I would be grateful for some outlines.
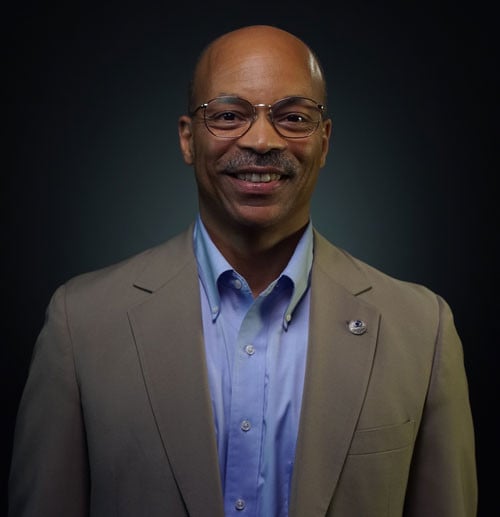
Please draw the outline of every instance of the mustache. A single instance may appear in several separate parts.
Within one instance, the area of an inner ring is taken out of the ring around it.
[[[270,167],[275,168],[287,175],[295,175],[298,171],[298,163],[289,156],[280,151],[272,150],[264,154],[261,154],[250,151],[239,152],[236,154],[225,158],[219,162],[219,166],[226,172],[230,174],[235,174],[250,167]]]

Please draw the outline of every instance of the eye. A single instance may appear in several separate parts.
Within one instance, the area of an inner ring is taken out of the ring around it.
[[[234,111],[224,111],[222,112],[218,112],[211,114],[207,114],[211,120],[217,120],[231,122],[242,118],[242,116],[241,115]]]
[[[225,120],[233,120],[236,118],[236,114],[233,112],[228,111],[221,114],[220,117],[224,119]]]
[[[287,126],[302,126],[316,123],[315,122],[315,113],[308,112],[304,109],[297,111],[281,110],[274,115],[274,119],[275,123],[280,125]]]
[[[284,121],[292,123],[302,123],[307,121],[307,117],[303,114],[299,113],[291,113],[287,114],[281,115],[281,121]]]
[[[214,101],[208,105],[206,109],[206,121],[211,125],[223,128],[224,127],[228,127],[239,126],[247,123],[251,119],[252,115],[245,106],[238,105],[233,103],[229,104],[224,102]]]

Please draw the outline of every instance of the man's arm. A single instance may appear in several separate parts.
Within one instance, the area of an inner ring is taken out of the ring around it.
[[[473,426],[461,343],[456,331],[450,309],[443,300],[439,298],[440,310],[440,326],[437,338],[433,369],[427,398],[414,452],[405,506],[405,517],[437,516],[442,517],[472,517],[476,515],[477,501],[477,485]]]
[[[65,290],[62,286],[54,295],[48,308],[46,321],[35,346],[29,374],[22,398],[17,419],[9,485],[9,517],[48,516],[61,516],[82,517],[88,515],[89,473],[86,442],[78,381],[75,369],[71,337],[68,326],[65,307]]]

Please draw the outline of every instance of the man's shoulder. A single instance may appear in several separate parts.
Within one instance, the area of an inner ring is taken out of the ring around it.
[[[353,255],[344,249],[333,244],[320,234],[316,232],[316,246],[319,256],[317,262],[318,267],[324,271],[335,281],[341,284],[354,295],[361,295],[365,299],[377,304],[390,305],[401,303],[413,305],[435,305],[437,296],[430,288],[420,283],[396,277],[376,267]]]
[[[195,260],[192,250],[192,224],[186,230],[171,237],[162,243],[152,246],[120,261],[96,270],[86,272],[73,277],[65,283],[65,292],[80,295],[87,291],[104,293],[116,290],[125,290],[134,287],[151,292],[177,274],[185,267],[193,264]]]

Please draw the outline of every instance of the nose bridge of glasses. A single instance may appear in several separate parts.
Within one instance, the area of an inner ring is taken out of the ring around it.
[[[266,114],[272,122],[272,106],[271,104],[261,103],[257,103],[259,104],[254,104],[252,105],[254,113],[253,114],[253,121],[256,121],[258,116],[258,109],[265,110]]]
[[[265,103],[259,103],[257,104],[251,104],[253,111],[253,116],[251,120],[247,129],[247,132],[252,132],[251,128],[256,125],[262,128],[267,126],[266,133],[271,129],[272,133],[280,138],[283,138],[280,132],[276,126],[274,121],[273,114],[273,105]],[[259,109],[264,116],[264,120],[261,122],[258,121],[259,117]],[[258,132],[262,131],[262,129],[258,129]],[[269,139],[269,136],[265,137]]]

